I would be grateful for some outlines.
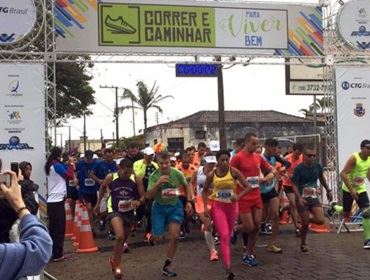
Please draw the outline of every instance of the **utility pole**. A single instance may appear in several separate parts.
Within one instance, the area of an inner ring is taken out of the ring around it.
[[[86,115],[87,114],[83,113],[83,133],[84,149],[84,153],[86,153],[87,146],[86,131]]]
[[[68,152],[70,153],[72,149],[71,148],[71,126],[68,126],[69,130],[68,145]]]
[[[135,100],[131,99],[132,105],[132,117],[133,121],[132,119],[133,123],[133,136],[136,136],[135,120],[135,116],[134,105],[134,101]]]
[[[223,67],[221,63],[217,65],[218,69],[217,74],[218,94],[218,106],[219,116],[218,120],[219,124],[219,134],[220,148],[222,149],[226,149],[226,137],[225,118],[224,97],[223,75],[222,68]],[[221,62],[221,56],[217,56],[215,61]]]
[[[115,86],[101,86],[100,84],[100,88],[109,89],[115,89],[115,107],[114,114],[115,118],[116,132],[115,136],[116,138],[116,147],[118,147],[119,143],[119,118],[118,101],[118,91],[119,87]]]

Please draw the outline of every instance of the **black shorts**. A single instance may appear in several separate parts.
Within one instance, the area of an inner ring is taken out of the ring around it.
[[[292,186],[283,185],[284,192],[287,194],[292,193],[294,193]]]
[[[275,188],[272,189],[272,190],[267,193],[261,193],[261,197],[264,204],[269,202],[272,199],[279,196],[279,195]]]
[[[120,217],[124,223],[126,225],[130,225],[135,224],[136,220],[136,217],[134,211],[132,210],[133,211],[125,212],[120,212],[114,211],[108,214],[110,215],[108,215],[110,222],[113,218],[117,217]]]
[[[72,189],[71,187],[71,189],[67,190],[67,199],[70,199],[75,201],[78,200],[78,190],[75,188]]]
[[[354,200],[349,192],[342,190],[343,192],[343,211],[349,213],[347,212],[351,212],[352,208],[352,205]],[[363,192],[357,194],[359,198],[356,202],[359,208],[362,209],[369,207],[369,200],[367,192]]]
[[[97,193],[80,193],[79,196],[81,201],[86,204],[89,203],[93,206],[91,207],[95,207],[97,203]]]
[[[305,202],[303,206],[299,204],[297,200],[296,199],[297,209],[298,213],[302,213],[306,211],[308,211],[312,212],[312,209],[316,207],[322,207],[322,205],[320,200],[321,199],[317,198],[306,197],[302,199],[305,201]]]

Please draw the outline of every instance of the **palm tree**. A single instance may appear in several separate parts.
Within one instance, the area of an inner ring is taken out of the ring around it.
[[[163,96],[158,93],[159,88],[155,81],[150,91],[143,81],[138,81],[136,85],[137,87],[137,96],[129,89],[125,88],[121,99],[128,99],[132,101],[132,105],[125,106],[118,108],[121,112],[126,109],[142,109],[144,116],[144,128],[147,129],[147,113],[150,108],[156,109],[161,113],[163,112],[162,108],[157,104],[165,99],[170,98],[175,98],[171,95],[167,95]],[[137,106],[133,105],[136,104]]]
[[[309,105],[308,109],[303,108],[298,111],[302,113],[307,117],[308,114],[314,113],[316,107],[316,111],[320,110],[321,115],[322,114],[325,113],[326,109],[331,107],[332,106],[333,106],[332,98],[330,97],[323,97],[319,99],[316,99],[316,105],[314,102],[310,105]]]

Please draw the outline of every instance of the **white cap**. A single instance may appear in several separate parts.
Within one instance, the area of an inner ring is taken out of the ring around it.
[[[207,163],[217,163],[216,157],[211,155],[207,156],[205,156],[204,159],[206,162]]]
[[[170,157],[170,161],[177,161],[176,157],[172,156]]]
[[[154,155],[155,153],[154,149],[150,147],[146,147],[143,152],[145,156],[146,155]]]
[[[220,149],[220,145],[219,141],[215,140],[211,140],[209,146],[211,151],[219,151]]]

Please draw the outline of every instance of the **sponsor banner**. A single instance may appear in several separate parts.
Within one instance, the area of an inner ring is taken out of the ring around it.
[[[44,74],[44,65],[40,64],[9,64],[1,63],[0,68],[0,157],[3,162],[3,170],[10,170],[10,162],[18,162],[27,161],[32,164],[33,169],[31,178],[39,185],[41,195],[45,196],[46,190],[45,184],[46,180],[43,168],[45,161],[45,115]]]
[[[180,54],[185,52],[189,54],[206,53],[214,54],[223,53],[228,53],[236,55],[259,54],[294,56],[323,56],[323,39],[322,16],[321,8],[312,6],[284,5],[270,4],[185,1],[170,1],[164,0],[155,2],[147,0],[133,0],[129,1],[121,0],[81,0],[77,2],[57,1],[55,11],[56,21],[57,43],[56,47],[58,51],[142,53],[165,54]]]
[[[355,152],[360,150],[360,142],[365,139],[370,139],[370,67],[355,67],[337,66],[335,69],[336,83],[337,123],[338,153],[339,171],[343,168],[350,155]],[[367,183],[368,191],[370,191],[370,186],[368,180]]]
[[[13,44],[19,41],[31,31],[35,24],[36,20],[36,9],[35,4],[33,0],[1,0],[0,5],[0,45],[6,45]]]
[[[353,49],[357,51],[363,51],[370,50],[370,0],[352,0],[344,4],[338,15],[338,30],[339,34],[349,45]]]
[[[320,59],[314,59],[311,65],[302,64],[304,63],[298,59],[285,59],[289,62],[294,63],[285,65],[286,75],[286,95],[324,95],[328,88],[328,84],[324,83],[323,76],[324,73],[322,63]]]

